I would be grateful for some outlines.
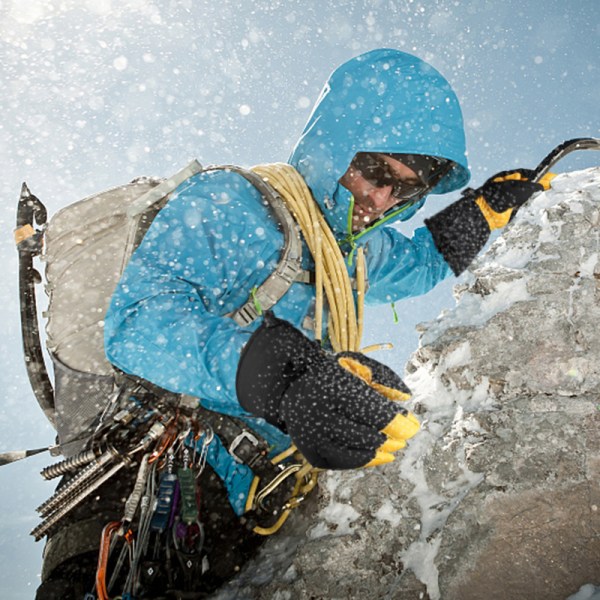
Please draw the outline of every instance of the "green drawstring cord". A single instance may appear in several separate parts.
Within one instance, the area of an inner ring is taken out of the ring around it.
[[[354,256],[357,248],[353,233],[352,223],[355,200],[353,194],[350,197],[350,205],[347,217],[347,235],[345,239],[341,242],[342,244],[346,243],[350,245],[351,249],[347,260],[347,264],[350,268],[353,264]]]
[[[348,237],[352,237],[353,233],[353,222],[352,224],[353,218],[353,211],[355,202],[355,198],[352,194],[350,197],[350,205],[349,210],[347,216],[347,231]]]
[[[378,219],[372,224],[355,234],[352,227],[353,221],[353,212],[355,201],[353,194],[350,198],[350,204],[347,219],[347,234],[345,238],[339,242],[340,245],[344,244],[348,244],[351,249],[348,256],[347,262],[348,266],[352,266],[357,247],[357,240],[369,232],[378,227],[415,205],[417,201],[411,201],[402,205],[395,210],[392,209],[389,213]]]
[[[351,249],[348,255],[347,261],[347,265],[352,268],[354,258],[357,248],[356,241],[355,243],[354,238],[351,238],[345,241],[350,244],[351,248]]]
[[[254,307],[258,315],[261,316],[263,313],[261,305],[257,297],[257,292],[258,288],[259,287],[255,286],[251,289],[250,294]]]
[[[391,306],[393,313],[393,320],[394,324],[398,324],[399,322],[399,318],[395,307],[395,303],[393,302],[392,301]]]

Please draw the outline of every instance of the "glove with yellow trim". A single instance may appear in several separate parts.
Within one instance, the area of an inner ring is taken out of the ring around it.
[[[524,169],[499,172],[486,181],[480,188],[474,189],[469,188],[462,192],[462,198],[444,209],[425,222],[433,237],[437,248],[457,276],[464,271],[487,242],[491,231],[505,226],[516,213],[519,208],[537,192],[549,189],[551,179],[556,175],[546,174],[538,184],[532,181],[535,175],[535,171]]]
[[[243,350],[238,367],[236,385],[238,399],[242,407],[250,413],[261,417],[290,435],[293,442],[312,466],[325,469],[350,469],[387,463],[394,459],[393,453],[405,447],[407,440],[416,434],[419,428],[419,421],[397,401],[409,399],[410,392],[399,377],[388,367],[359,353],[346,352],[335,355],[324,351],[318,342],[311,341],[292,325],[267,313],[262,324],[253,334]]]

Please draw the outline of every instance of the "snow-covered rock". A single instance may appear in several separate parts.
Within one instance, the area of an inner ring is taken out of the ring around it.
[[[424,424],[399,461],[381,468],[328,474],[310,508],[298,513],[286,531],[268,542],[262,555],[220,597],[292,600],[363,598],[469,600],[565,599],[586,584],[600,584],[600,301],[600,168],[557,176],[551,190],[534,198],[473,266],[457,293],[457,306],[422,327],[420,346],[408,363],[406,380],[413,392],[412,407]]]

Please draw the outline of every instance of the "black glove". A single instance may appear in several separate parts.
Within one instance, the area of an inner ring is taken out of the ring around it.
[[[330,469],[349,469],[391,462],[394,458],[391,453],[405,447],[407,439],[413,436],[419,429],[418,419],[395,401],[409,399],[410,392],[399,377],[388,367],[359,353],[346,352],[335,355],[325,352],[317,342],[311,341],[292,325],[267,313],[262,324],[251,337],[241,355],[236,382],[238,399],[242,407],[250,413],[261,417],[290,435],[293,442],[312,466]]]
[[[519,169],[497,173],[476,190],[469,188],[462,192],[462,198],[447,207],[425,222],[433,237],[437,248],[456,275],[462,273],[485,245],[492,230],[505,226],[519,208],[535,193],[547,188],[540,183],[534,183],[530,180],[534,175],[533,170]]]
[[[478,204],[487,204],[491,212],[486,210],[485,205],[480,207],[489,225],[491,230],[505,226],[509,219],[513,217],[517,210],[535,193],[544,190],[542,184],[531,182],[536,172],[526,169],[499,172],[489,179],[478,189],[471,192]]]

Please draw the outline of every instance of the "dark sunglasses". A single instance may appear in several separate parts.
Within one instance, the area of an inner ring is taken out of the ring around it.
[[[418,200],[437,184],[442,177],[448,172],[448,163],[440,161],[439,173],[435,173],[427,185],[423,183],[416,184],[412,184],[399,180],[391,171],[390,165],[380,156],[376,154],[360,152],[356,154],[352,161],[352,167],[360,172],[362,176],[367,182],[376,187],[392,186],[392,190],[391,195],[395,198],[405,202]]]

